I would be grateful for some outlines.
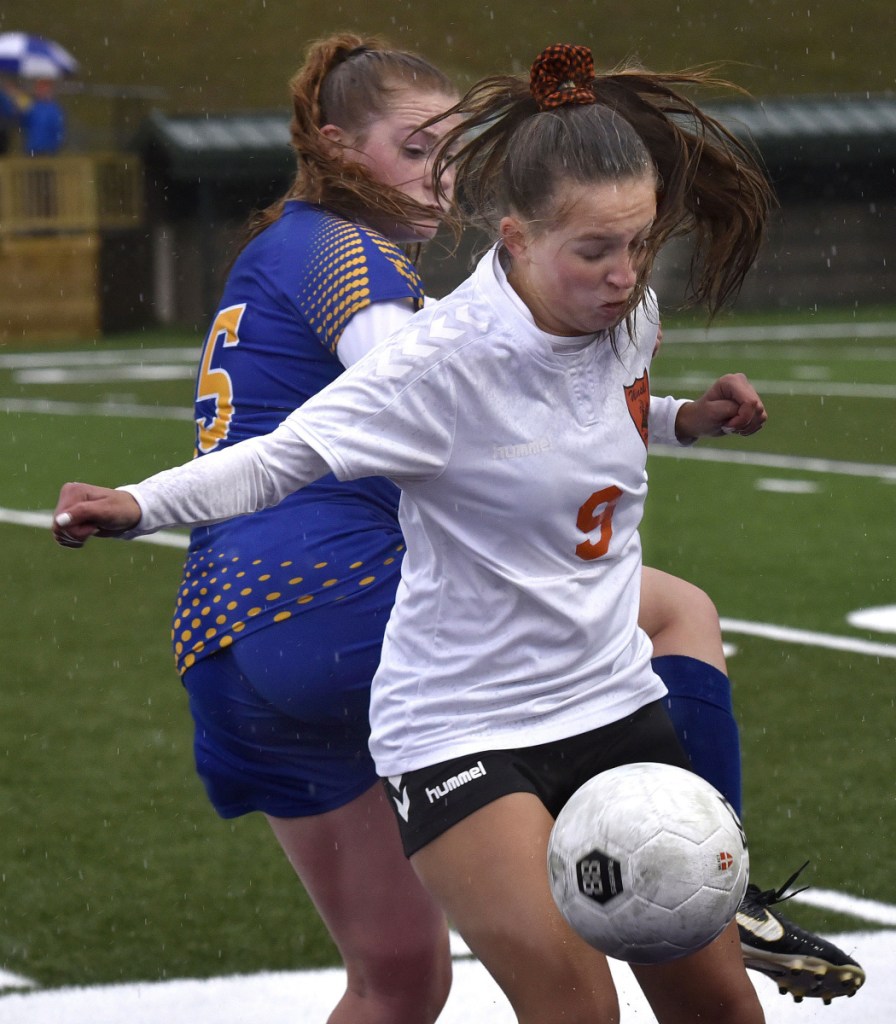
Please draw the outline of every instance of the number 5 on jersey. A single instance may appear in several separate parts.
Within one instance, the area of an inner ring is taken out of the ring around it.
[[[203,453],[208,453],[227,437],[234,409],[232,379],[227,371],[214,367],[219,346],[230,347],[239,343],[238,333],[240,321],[245,310],[245,304],[240,304],[220,311],[211,327],[203,350],[197,384],[196,402],[215,401],[215,413],[213,417],[197,417],[197,449]]]

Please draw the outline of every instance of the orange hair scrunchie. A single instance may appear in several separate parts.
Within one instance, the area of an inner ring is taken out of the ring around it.
[[[596,102],[592,85],[595,75],[593,58],[589,48],[585,46],[565,44],[555,44],[544,49],[535,60],[530,70],[530,91],[540,112],[571,104],[592,104]]]

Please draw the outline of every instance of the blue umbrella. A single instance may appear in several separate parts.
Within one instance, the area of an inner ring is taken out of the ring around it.
[[[58,44],[42,37],[20,32],[9,32],[0,34],[0,72],[14,74],[28,78],[58,78],[76,73],[78,69],[78,64],[71,54]]]

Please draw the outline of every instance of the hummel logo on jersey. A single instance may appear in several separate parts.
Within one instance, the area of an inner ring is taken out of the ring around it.
[[[480,759],[476,765],[449,778],[432,788],[426,786],[426,794],[431,804],[437,800],[446,796],[452,791],[474,780],[485,776],[487,772]]]
[[[534,440],[515,444],[501,445],[493,445],[493,459],[497,460],[514,459],[540,454],[552,448],[552,442],[550,437],[544,437]]]

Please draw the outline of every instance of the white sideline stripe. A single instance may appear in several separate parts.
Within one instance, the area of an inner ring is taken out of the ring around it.
[[[851,383],[827,381],[779,381],[755,380],[751,378],[751,382],[760,395],[771,394],[790,396],[813,396],[882,399],[890,400],[896,398],[896,385],[864,383]],[[675,377],[661,377],[651,381],[652,385],[663,392],[676,393],[681,390],[694,390],[702,392],[710,386],[715,378],[694,374]]]
[[[199,346],[195,349],[184,347],[176,347],[118,350],[84,351],[5,354],[0,355],[0,369],[27,369],[41,367],[74,366],[113,366],[125,363],[132,364],[166,362],[195,364],[199,353]]]
[[[808,480],[788,480],[780,478],[760,478],[754,483],[757,490],[775,493],[804,494],[815,494],[821,489],[821,484]]]
[[[159,381],[193,379],[196,373],[195,367],[191,364],[178,365],[161,363],[149,364],[134,364],[108,365],[101,368],[93,366],[79,369],[47,368],[18,370],[13,373],[13,381],[18,384],[100,383],[122,381]]]
[[[896,926],[896,907],[865,898],[857,897],[831,890],[810,888],[804,892],[798,893],[791,897],[793,901],[823,909],[846,914],[869,922],[889,926]]]
[[[31,512],[0,508],[0,521],[14,525],[20,525],[49,530],[52,525],[52,512]],[[135,541],[160,546],[186,549],[189,544],[189,539],[186,535],[172,531],[160,531],[160,532],[135,539]]]
[[[896,323],[836,323],[832,324],[797,324],[791,325],[691,328],[672,328],[663,330],[663,341],[708,343],[715,342],[777,340],[785,341],[827,339],[876,338],[896,338]]]
[[[741,451],[725,451],[718,449],[685,448],[659,445],[653,445],[650,450],[651,457],[666,457],[782,469],[788,470],[874,478],[896,482],[896,466],[852,462],[810,457],[803,457]]]
[[[745,363],[751,360],[775,360],[786,363],[798,363],[792,368],[794,373],[811,373],[812,363],[821,364],[822,370],[827,370],[829,365],[836,363],[874,362],[878,364],[896,361],[896,345],[886,344],[860,346],[854,342],[837,348],[813,347],[804,342],[790,343],[771,340],[767,343],[751,342],[748,347],[738,347],[737,360]],[[820,379],[813,374],[804,379]],[[656,362],[658,374],[662,365]]]
[[[9,399],[0,399],[0,411],[10,413],[33,413],[53,415],[86,416],[113,416],[129,418],[194,421],[192,411],[182,407],[167,407],[118,402],[83,403],[41,399]]]
[[[0,994],[5,989],[16,989],[33,988],[36,983],[32,980],[4,969],[0,967]]]
[[[887,644],[793,628],[724,617],[720,617],[720,624],[723,632],[743,634],[781,642],[849,652],[875,657],[896,659],[896,644]]]

